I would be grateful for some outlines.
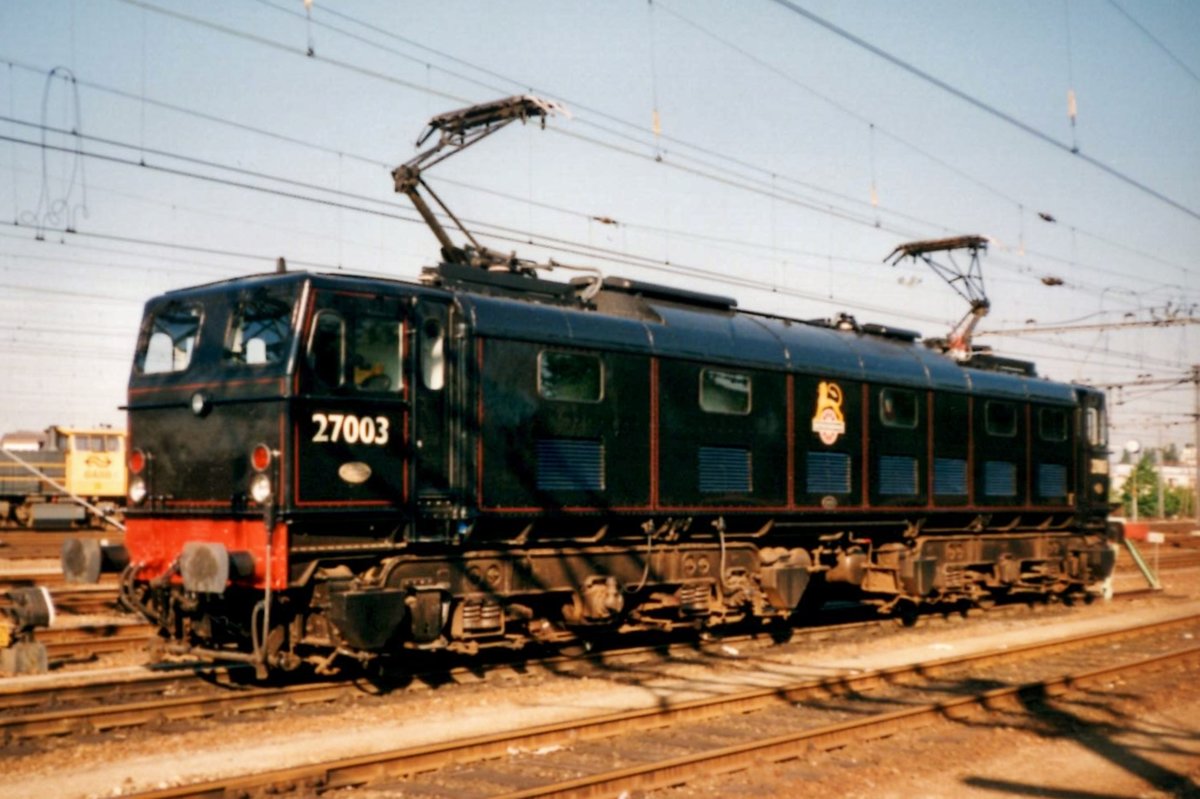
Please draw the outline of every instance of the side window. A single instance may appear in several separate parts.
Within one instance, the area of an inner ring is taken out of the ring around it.
[[[1013,403],[993,401],[986,401],[985,406],[985,428],[988,434],[1000,437],[1012,437],[1016,435],[1017,429],[1017,408]]]
[[[752,405],[752,383],[749,375],[712,369],[702,369],[700,374],[699,403],[702,410],[711,413],[741,415],[749,415]]]
[[[190,363],[201,323],[201,312],[199,306],[173,302],[160,310],[152,313],[148,326],[145,350],[141,353],[137,363],[138,371],[145,374],[155,374],[181,372],[187,369]]]
[[[105,436],[105,449],[109,452],[119,452],[121,449],[120,437],[113,435]]]
[[[603,366],[599,355],[545,350],[538,355],[538,394],[544,398],[552,400],[570,402],[599,403],[603,398]]]
[[[442,325],[437,319],[429,318],[424,321],[421,328],[421,366],[422,382],[425,387],[432,391],[441,390],[445,383],[445,333]]]
[[[321,310],[314,316],[308,346],[308,356],[311,370],[319,383],[331,388],[343,385],[345,377],[346,340],[345,329],[345,322],[339,314],[330,310]]]
[[[394,318],[362,316],[356,320],[350,351],[351,379],[358,390],[373,392],[400,391],[403,386],[402,365],[402,323]]]
[[[291,304],[264,290],[258,290],[242,298],[235,308],[226,337],[224,355],[226,361],[248,366],[279,363],[287,356],[292,310]]]
[[[1068,434],[1068,417],[1066,409],[1054,408],[1041,408],[1039,412],[1039,437],[1045,442],[1062,442],[1067,440]]]
[[[879,407],[880,419],[884,426],[897,428],[912,429],[918,425],[918,404],[916,391],[885,388],[879,392]]]
[[[70,437],[70,447],[68,451],[77,451],[79,452],[90,451],[90,441],[87,435],[75,435]]]
[[[1093,447],[1102,447],[1106,445],[1107,441],[1107,428],[1103,409],[1088,407],[1086,413],[1086,431],[1089,444]]]

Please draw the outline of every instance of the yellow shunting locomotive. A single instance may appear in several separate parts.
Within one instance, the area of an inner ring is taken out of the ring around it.
[[[109,427],[73,427],[58,425],[39,433],[9,433],[0,440],[0,524],[15,524],[27,527],[60,527],[83,523],[97,524],[117,516],[125,500],[127,480],[126,462],[126,432]],[[77,500],[85,500],[91,508]]]

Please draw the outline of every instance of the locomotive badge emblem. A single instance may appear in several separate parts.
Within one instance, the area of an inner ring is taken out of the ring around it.
[[[816,409],[812,421],[812,431],[817,434],[822,443],[826,445],[833,445],[845,431],[846,427],[842,408],[843,394],[839,384],[823,381],[818,384]]]
[[[354,485],[362,484],[370,478],[372,471],[369,465],[365,463],[357,461],[343,463],[338,470],[338,474],[341,479],[347,483]]]

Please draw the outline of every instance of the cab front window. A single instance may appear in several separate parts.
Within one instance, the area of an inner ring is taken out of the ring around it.
[[[259,288],[241,297],[235,306],[227,333],[223,357],[228,362],[250,366],[279,363],[286,359],[291,325],[292,307],[289,299],[265,288]]]
[[[198,305],[174,301],[151,313],[147,321],[145,339],[136,362],[138,371],[145,374],[156,374],[182,372],[190,365],[201,325],[201,310]]]

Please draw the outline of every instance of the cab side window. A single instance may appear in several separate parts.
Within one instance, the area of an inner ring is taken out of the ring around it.
[[[1065,442],[1068,437],[1068,416],[1065,410],[1057,408],[1041,408],[1039,412],[1039,436],[1042,441],[1051,442]]]
[[[985,429],[989,435],[1000,437],[1013,437],[1017,434],[1018,418],[1016,406],[1012,403],[991,401],[985,403]]]
[[[345,322],[338,313],[328,310],[321,310],[315,316],[311,330],[308,348],[308,357],[313,374],[318,382],[326,387],[335,388],[343,385],[345,377],[346,338],[345,333]]]
[[[354,333],[350,343],[350,353],[351,379],[355,388],[362,391],[375,392],[399,391],[404,387],[401,367],[403,340],[401,323],[393,318],[362,316],[355,321]]]
[[[917,427],[918,421],[918,403],[916,393],[912,391],[888,388],[880,390],[879,401],[879,407],[880,419],[885,426],[906,429],[913,429]]]
[[[565,402],[598,403],[603,399],[603,365],[599,357],[591,354],[545,350],[538,354],[538,393],[546,399]]]
[[[737,415],[749,415],[752,405],[752,385],[750,376],[742,373],[721,371],[713,369],[702,369],[700,374],[699,403],[702,410],[709,413]]]

